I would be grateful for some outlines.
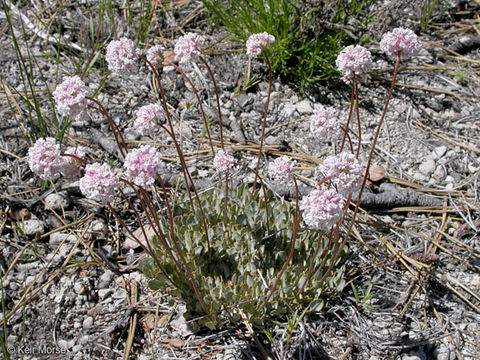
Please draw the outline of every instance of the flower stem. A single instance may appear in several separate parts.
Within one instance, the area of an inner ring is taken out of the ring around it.
[[[254,181],[254,189],[257,179],[257,175],[259,170],[260,162],[262,154],[262,150],[264,141],[266,126],[267,117],[270,100],[271,93],[272,87],[272,71],[271,64],[269,59],[268,54],[263,48],[262,53],[264,54],[265,60],[267,64],[269,72],[269,81],[267,97],[267,101],[266,101],[264,114],[262,126],[262,131],[260,139],[260,144],[256,167],[256,173]]]
[[[344,147],[345,141],[348,134],[348,131],[351,119],[353,113],[353,109],[355,98],[355,92],[353,84],[352,85],[352,91],[350,103],[350,108],[348,117],[344,132],[344,136],[343,137],[340,149],[340,152],[342,152]]]
[[[294,227],[291,240],[289,253],[287,259],[284,264],[277,277],[275,280],[274,284],[270,291],[268,295],[262,303],[257,309],[258,310],[264,307],[270,299],[278,285],[279,282],[283,274],[286,270],[292,258],[294,253],[297,235],[298,228],[303,214],[299,211],[299,207],[298,203],[299,199],[299,194],[298,185],[294,176],[293,178],[294,182],[296,191],[296,203],[294,221]]]
[[[382,113],[378,124],[373,142],[371,146],[370,152],[368,158],[367,164],[361,187],[359,192],[353,215],[348,228],[340,249],[344,246],[350,234],[352,229],[355,222],[355,219],[359,209],[362,195],[365,188],[366,182],[368,176],[369,170],[379,135],[385,116],[387,112],[388,106],[392,96],[395,85],[399,67],[400,61],[400,55],[397,55],[397,59],[395,67],[392,81],[390,89],[385,102],[384,108]]]
[[[356,158],[358,159],[359,154],[361,147],[361,141],[362,137],[360,117],[359,110],[359,97],[358,86],[358,82],[354,80],[353,83],[355,95],[355,106],[356,114],[358,129],[358,145],[356,153]]]
[[[185,181],[185,185],[188,196],[192,207],[192,211],[195,212],[193,198],[190,189],[189,182],[195,194],[198,205],[200,210],[200,214],[202,221],[208,244],[210,244],[207,225],[205,215],[194,183],[187,166],[184,156],[183,152],[176,138],[172,120],[168,109],[167,104],[165,93],[163,87],[161,83],[160,78],[158,71],[154,65],[143,56],[140,56],[140,59],[146,63],[152,70],[155,78],[158,84],[160,95],[165,112],[168,124],[169,124],[171,137],[174,143],[180,162],[182,166],[182,170]]]
[[[118,127],[105,108],[99,101],[91,97],[87,96],[86,95],[86,99],[91,101],[97,105],[95,106],[89,105],[93,108],[101,112],[105,116],[106,116],[109,123],[110,127],[120,151],[121,155],[125,158],[128,149],[124,138]],[[125,152],[122,150],[125,149]]]
[[[221,148],[224,149],[223,128],[222,119],[222,115],[219,96],[219,93],[216,81],[213,73],[209,65],[206,60],[202,57],[200,55],[200,60],[204,63],[208,71],[213,83],[216,97],[217,108],[219,117],[219,124],[220,136]]]
[[[198,91],[191,80],[190,79],[181,68],[176,65],[172,63],[171,66],[173,66],[184,78],[190,85],[195,96],[196,96],[198,104],[199,104],[200,110],[209,141],[209,142],[213,156],[215,153],[211,136],[207,119],[203,107]]]

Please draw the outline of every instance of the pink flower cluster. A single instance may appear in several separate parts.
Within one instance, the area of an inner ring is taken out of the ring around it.
[[[54,138],[49,137],[38,139],[33,146],[29,148],[28,155],[28,164],[33,173],[45,180],[53,180],[59,177],[62,172],[67,179],[76,179],[80,177],[83,166],[81,161],[85,154],[83,150],[79,148],[76,149],[72,147],[67,149],[63,156],[60,152],[60,147]],[[70,154],[76,156],[76,160],[72,157],[65,154]]]
[[[38,139],[34,145],[28,149],[28,164],[33,173],[34,173],[42,179],[47,180],[51,180],[55,179],[59,176],[64,164],[64,160],[60,154],[60,147],[56,142],[54,138],[49,137]]]
[[[128,74],[134,72],[137,68],[136,62],[138,58],[138,54],[137,50],[133,41],[127,38],[123,37],[119,40],[115,40],[110,42],[106,49],[106,54],[105,58],[107,62],[108,67],[111,71],[116,74]]]
[[[163,61],[163,51],[165,50],[163,46],[161,45],[156,45],[148,49],[146,57],[149,62],[155,67],[158,67],[162,65]]]
[[[213,161],[213,165],[217,172],[222,174],[228,174],[231,168],[235,165],[235,161],[234,157],[230,154],[223,150],[219,150],[215,156]]]
[[[86,198],[98,201],[103,204],[107,203],[113,200],[119,185],[119,179],[108,164],[95,163],[86,165],[85,174],[79,181],[79,186],[82,193]]]
[[[249,37],[246,43],[246,47],[247,49],[246,54],[251,56],[256,57],[261,53],[263,48],[268,46],[273,43],[275,43],[275,37],[265,32],[262,33],[254,34]]]
[[[143,106],[138,109],[136,115],[136,119],[134,123],[135,128],[143,135],[153,135],[155,131],[159,129],[159,122],[163,121],[165,115],[162,106],[158,104],[149,104]]]
[[[390,58],[396,58],[399,54],[400,59],[404,60],[409,58],[417,54],[421,47],[421,43],[416,34],[412,30],[400,27],[394,29],[390,32],[384,34],[381,40],[380,45],[381,50],[385,52]]]
[[[277,158],[269,164],[269,168],[268,170],[270,177],[283,184],[287,182],[292,179],[293,175],[293,168],[296,164],[296,161],[292,160],[289,156],[282,156]]]
[[[345,83],[349,83],[353,79],[360,81],[362,80],[364,74],[369,71],[372,62],[371,57],[371,53],[365,48],[359,45],[355,46],[351,45],[346,47],[338,56],[336,60],[336,65],[339,70],[343,75],[342,79]]]
[[[162,161],[161,161],[159,152],[151,146],[147,145],[144,145],[139,148],[133,150],[127,154],[123,165],[127,179],[139,186],[146,187],[153,184],[158,173]]]
[[[68,116],[74,119],[79,120],[85,116],[88,102],[86,98],[87,94],[85,88],[85,83],[77,76],[72,76],[70,77],[66,76],[60,84],[56,88],[52,94],[56,104],[56,107],[59,113],[64,116]]]
[[[204,42],[204,38],[194,33],[187,33],[187,34],[179,38],[176,44],[174,49],[175,57],[175,61],[178,61],[180,63],[185,63],[196,59],[201,53],[201,49]]]
[[[362,168],[354,155],[347,152],[343,152],[337,155],[329,156],[316,168],[327,177],[330,177],[333,184],[337,185],[339,191],[343,194],[350,194],[358,190],[362,183]]]
[[[342,218],[343,208],[343,201],[339,194],[335,190],[331,189],[326,190],[318,188],[313,190],[310,194],[302,199],[299,204],[299,208],[303,211],[303,220],[309,227],[327,232]]]
[[[315,110],[313,115],[310,118],[310,130],[312,135],[317,138],[325,138],[333,135],[338,132],[338,124],[335,115],[335,109],[332,107],[325,107],[322,105],[318,105]]]

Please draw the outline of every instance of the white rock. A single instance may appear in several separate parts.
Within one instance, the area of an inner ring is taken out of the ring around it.
[[[113,295],[113,298],[118,299],[126,299],[127,295],[127,293],[125,289],[124,288],[120,288],[116,290]]]
[[[454,186],[453,187],[453,183],[447,183],[446,187],[445,185],[445,190],[449,191],[452,190],[453,190]]]
[[[407,356],[403,357],[404,360],[426,360],[426,355],[423,351],[419,350],[418,351],[414,351],[409,353]]]
[[[448,347],[443,344],[440,345],[440,346],[433,351],[433,356],[438,360],[450,360],[450,353]]]
[[[102,220],[97,219],[97,220],[92,221],[89,231],[87,233],[88,235],[93,236],[99,237],[104,236],[107,230],[107,228],[104,221]]]
[[[77,283],[74,284],[74,287],[73,287],[76,294],[81,295],[85,293],[86,289],[86,287],[82,284],[77,282]]]
[[[295,105],[286,103],[280,113],[280,116],[287,119],[291,117],[295,113],[296,109]]]
[[[99,298],[103,300],[104,299],[109,296],[113,293],[113,290],[111,289],[100,289],[98,292],[98,294]]]
[[[201,169],[203,170],[199,170],[198,173],[199,177],[203,178],[209,176],[209,174],[210,174],[208,170],[207,170]]]
[[[74,345],[72,348],[72,352],[74,353],[78,352],[83,349],[83,345],[77,344],[79,345]]]
[[[447,175],[445,179],[445,182],[449,183],[453,183],[455,180],[453,176],[449,175]]]
[[[24,231],[26,235],[30,236],[37,235],[41,235],[44,233],[45,229],[45,224],[43,221],[36,219],[32,219],[24,221],[23,226],[23,231]]]
[[[422,174],[418,172],[415,172],[413,176],[414,180],[418,181],[419,182],[424,182],[428,180],[428,177],[427,177]]]
[[[114,275],[112,271],[107,269],[100,277],[100,281],[104,281],[108,283],[112,280],[113,276]]]
[[[90,341],[90,337],[89,335],[85,335],[81,337],[79,343],[80,341],[80,344],[84,345],[88,343]]]
[[[436,147],[433,151],[433,155],[435,159],[439,159],[444,156],[447,150],[447,147],[443,145]]]
[[[55,296],[54,301],[55,303],[60,304],[62,302],[63,302],[65,296],[65,292],[63,289]]]
[[[420,173],[426,176],[428,176],[432,175],[436,168],[436,164],[434,160],[432,159],[428,159],[426,160],[420,164],[419,169]]]
[[[478,172],[477,171],[479,168],[470,163],[470,164],[467,165],[468,170],[472,173]]]
[[[70,204],[70,200],[68,196],[65,192],[60,192],[62,193],[53,193],[48,195],[45,199],[45,208],[47,209],[51,209],[56,211],[60,211],[63,209],[67,208]]]
[[[83,322],[83,329],[87,330],[91,328],[93,324],[94,320],[93,321],[93,317],[89,317],[91,316],[87,317],[86,317]]]
[[[77,237],[75,235],[62,232],[55,232],[50,235],[49,241],[49,245],[53,247],[54,247],[58,246],[61,242],[65,240],[66,243],[74,243],[77,241]]]
[[[296,104],[296,109],[301,115],[313,113],[313,109],[311,106],[310,101],[306,100],[302,100]]]
[[[31,275],[27,277],[25,281],[25,287],[27,287],[32,284],[35,280],[35,276]]]
[[[68,347],[67,341],[62,339],[63,340],[58,340],[57,344],[60,349],[68,350],[67,349],[67,345]]]
[[[443,167],[439,165],[439,166],[436,167],[435,171],[432,176],[435,180],[440,181],[442,181],[443,180],[445,176],[445,172]]]

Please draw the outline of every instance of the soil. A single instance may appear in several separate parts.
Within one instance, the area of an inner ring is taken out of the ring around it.
[[[37,116],[28,105],[36,102],[49,125],[61,121],[54,111],[49,95],[64,75],[77,74],[90,60],[92,64],[85,79],[89,92],[96,93],[131,144],[150,143],[161,149],[165,165],[160,172],[166,183],[174,187],[181,171],[172,142],[166,137],[142,138],[132,125],[137,107],[156,100],[154,81],[145,67],[131,76],[118,78],[108,74],[102,56],[96,59],[90,38],[89,19],[98,25],[98,40],[107,43],[122,36],[134,37],[138,22],[127,23],[126,10],[116,3],[111,23],[108,16],[99,24],[100,2],[22,1],[10,6],[13,31],[28,69],[22,69],[4,11],[1,15],[0,70],[3,91],[0,95],[0,172],[2,307],[0,320],[8,319],[0,334],[7,339],[11,359],[260,359],[269,356],[273,359],[480,359],[480,256],[478,178],[480,173],[479,34],[480,7],[477,1],[441,1],[425,31],[420,28],[421,1],[386,1],[373,6],[383,21],[370,24],[363,30],[376,40],[369,46],[375,61],[367,80],[360,86],[361,148],[359,160],[365,164],[392,78],[393,63],[378,48],[382,33],[400,25],[414,29],[424,44],[417,57],[402,64],[372,163],[384,174],[376,181],[369,182],[355,226],[349,240],[348,283],[323,311],[306,313],[290,334],[288,326],[272,325],[274,340],[269,341],[264,332],[239,323],[217,331],[195,328],[195,321],[185,321],[183,302],[148,288],[148,280],[137,268],[146,253],[125,243],[125,231],[108,209],[82,197],[77,183],[59,179],[52,187],[32,175],[26,160],[28,148],[34,141]],[[202,33],[206,39],[206,57],[215,74],[220,91],[226,143],[236,158],[251,167],[255,165],[268,86],[268,69],[264,63],[253,59],[250,71],[261,81],[244,93],[236,89],[249,64],[242,44],[231,42],[229,33],[210,27],[198,1],[177,1],[174,7],[162,5],[146,46],[160,43],[171,51],[182,31]],[[348,118],[350,87],[339,81],[303,90],[274,77],[261,172],[270,159],[287,152],[298,161],[298,175],[311,179],[320,160],[339,149],[339,138],[323,142],[310,136],[308,119],[317,103],[335,107],[339,120]],[[182,111],[181,103],[197,104],[190,85],[170,66],[162,72],[162,82],[179,134],[198,188],[212,187],[218,182],[197,105],[191,111]],[[106,119],[91,111],[87,120],[73,122],[64,135],[68,144],[88,147],[87,161],[116,161],[118,154]],[[215,96],[205,66],[198,64],[184,69],[199,90],[205,112],[216,117]],[[131,228],[139,227],[133,214],[120,200],[113,204]],[[268,183],[277,194],[289,198],[295,190]],[[301,181],[301,194],[307,194],[313,184]],[[238,169],[232,177],[244,180],[249,175]],[[353,124],[353,146],[358,145],[358,128]],[[31,85],[21,76],[32,67]],[[213,137],[218,140],[218,126],[212,126]],[[48,37],[60,31],[61,39]]]

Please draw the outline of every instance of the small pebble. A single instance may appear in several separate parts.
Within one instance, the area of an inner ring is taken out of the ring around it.
[[[61,232],[55,232],[50,235],[49,241],[49,245],[53,247],[54,247],[58,246],[61,242],[65,240],[65,242],[70,243],[74,243],[78,240],[76,236],[72,234],[68,234]]]
[[[445,172],[443,167],[439,165],[440,166],[437,166],[432,176],[435,180],[439,181],[439,182],[443,180],[445,176]]]
[[[436,164],[434,160],[432,159],[428,159],[426,160],[420,164],[419,169],[420,173],[426,176],[428,176],[432,175],[436,168]]]
[[[58,340],[57,344],[59,348],[66,350],[68,349],[67,346],[68,346],[67,341],[62,339],[63,340]]]
[[[83,348],[83,346],[79,344],[77,345],[75,345],[73,346],[71,351],[74,353],[76,353],[82,350]]]
[[[86,288],[83,284],[76,282],[73,287],[76,294],[81,295],[85,293],[86,289]]]
[[[45,201],[45,208],[47,209],[51,209],[57,211],[61,211],[62,209],[66,209],[70,204],[70,200],[68,196],[65,192],[60,192],[62,193],[53,193],[46,196]]]
[[[108,283],[112,280],[114,274],[113,273],[111,270],[106,270],[100,277],[100,281],[104,281]]]
[[[23,230],[27,236],[40,235],[44,234],[45,228],[45,224],[43,221],[36,219],[32,219],[24,221],[23,226]]]
[[[113,290],[111,289],[100,289],[98,292],[98,294],[99,298],[103,300],[104,299],[109,296],[113,293]]]
[[[86,317],[83,322],[82,327],[83,325],[83,329],[87,330],[91,328],[93,324],[94,321],[92,316],[91,318],[90,316],[88,317]]]
[[[439,159],[444,156],[447,150],[447,147],[443,145],[437,147],[433,150],[433,154],[435,159]]]
[[[104,236],[107,230],[107,228],[104,222],[105,221],[99,220],[98,219],[91,222],[90,228],[87,234],[91,236],[100,237]]]
[[[310,101],[306,100],[302,100],[296,104],[296,109],[301,115],[310,114],[314,111],[313,110],[311,106]]]

